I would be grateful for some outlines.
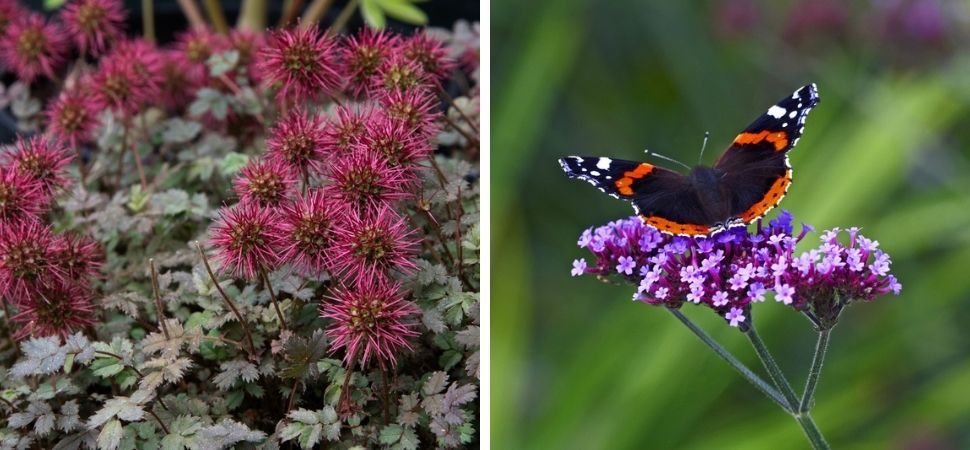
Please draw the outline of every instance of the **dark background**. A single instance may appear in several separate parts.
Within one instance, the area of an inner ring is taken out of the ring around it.
[[[968,3],[942,0],[802,1],[677,1],[497,0],[492,2],[493,83],[492,198],[492,437],[496,448],[577,449],[600,448],[754,449],[809,448],[795,421],[759,394],[662,309],[628,301],[635,287],[603,285],[591,277],[569,278],[572,259],[588,255],[574,245],[582,229],[632,214],[630,207],[562,174],[555,158],[576,153],[638,159],[645,147],[692,164],[696,160],[705,130],[712,132],[706,162],[710,163],[740,130],[781,97],[810,82],[818,83],[822,101],[809,117],[804,136],[791,155],[795,180],[782,206],[818,229],[859,226],[894,258],[893,270],[904,286],[902,295],[851,306],[833,333],[828,361],[821,376],[814,417],[835,449],[970,449],[970,161],[970,60],[967,55]],[[770,299],[756,309],[758,327],[799,393],[809,365],[816,335],[801,316]],[[743,336],[705,309],[687,307],[684,311],[754,368],[758,365]],[[806,244],[817,246],[817,233]]]

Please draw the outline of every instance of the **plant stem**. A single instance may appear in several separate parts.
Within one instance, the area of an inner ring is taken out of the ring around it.
[[[154,417],[166,434],[170,434],[169,430],[166,426],[153,410],[152,408],[148,408],[148,412]]]
[[[276,313],[280,321],[282,330],[286,330],[287,326],[278,303],[275,294],[273,290],[268,276],[264,268],[260,267],[260,274],[262,283],[269,293],[270,297]]]
[[[237,22],[237,28],[252,31],[260,31],[266,28],[267,4],[266,0],[244,0],[241,7]]]
[[[470,118],[466,114],[461,108],[457,106],[454,99],[444,88],[436,79],[435,82],[440,92],[449,104],[449,105],[455,109],[464,120],[472,129],[476,134],[481,134],[475,122]]]
[[[330,33],[333,35],[339,35],[356,10],[359,0],[350,0],[341,11],[334,23],[330,28]]]
[[[283,7],[283,11],[277,25],[278,28],[283,28],[288,27],[290,23],[295,19],[303,6],[305,0],[286,0]],[[314,5],[316,5],[315,1]]]
[[[164,312],[160,296],[160,291],[158,281],[158,274],[154,263],[154,259],[150,257],[149,261],[151,273],[151,279],[158,319],[160,326],[163,331],[166,340],[170,340],[170,336],[165,321]]]
[[[210,21],[213,25],[213,28],[220,34],[226,34],[229,29],[228,24],[221,6],[218,0],[203,0],[203,4],[209,17]]]
[[[206,270],[210,278],[213,282],[216,288],[221,295],[224,301],[239,321],[243,329],[250,348],[250,355],[251,359],[256,360],[256,351],[254,343],[248,327],[248,325],[226,293],[224,291],[219,283],[208,262],[207,257],[200,243],[197,240],[195,243],[200,254]]]
[[[806,382],[806,386],[798,408],[798,413],[806,414],[809,412],[816,388],[827,349],[830,335],[831,329],[819,330],[818,338],[811,368]]]
[[[194,0],[176,0],[180,8],[193,29],[196,30],[205,30],[207,26],[200,10]]]
[[[300,24],[301,28],[307,28],[316,25],[329,9],[333,0],[314,0],[306,9],[301,19]]]
[[[822,435],[814,421],[808,413],[795,414],[794,416],[806,435],[814,450],[829,450],[831,448]]]
[[[143,32],[144,39],[150,43],[156,43],[156,38],[154,16],[153,0],[142,0],[142,10]]]
[[[734,357],[729,351],[724,348],[695,324],[678,309],[666,308],[695,334],[698,338],[738,372],[755,387],[790,414],[793,410],[779,392],[762,379]]]
[[[745,333],[757,353],[775,386],[779,389],[789,405],[788,411],[793,413],[797,410],[799,402],[794,391],[781,370],[771,355],[769,351],[757,333],[752,320],[749,328]]]

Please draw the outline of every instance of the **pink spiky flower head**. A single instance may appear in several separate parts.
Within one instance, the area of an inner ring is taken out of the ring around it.
[[[372,77],[372,87],[374,92],[389,91],[403,92],[424,89],[431,86],[432,80],[418,62],[408,58],[399,52],[395,52],[383,61]]]
[[[91,87],[95,104],[101,109],[113,109],[117,113],[127,116],[134,114],[145,104],[152,102],[159,98],[163,76],[162,53],[151,44],[139,39],[120,41],[111,52],[101,59],[99,67],[93,78]]]
[[[315,99],[322,93],[331,94],[338,91],[342,85],[341,75],[338,70],[338,54],[335,40],[315,27],[296,27],[289,29],[281,29],[270,34],[261,56],[261,72],[270,82],[279,84],[278,98],[294,100]]]
[[[18,0],[0,0],[0,36],[2,36],[10,22],[18,18],[28,13],[20,4]]]
[[[417,134],[403,122],[389,119],[383,116],[375,116],[367,124],[366,133],[362,141],[362,145],[366,150],[383,156],[390,166],[403,166],[407,168],[411,168],[424,161],[431,155],[433,150],[431,144],[424,136]]]
[[[279,122],[272,131],[267,141],[267,158],[284,163],[294,172],[306,177],[311,166],[323,160],[325,155],[324,151],[325,137],[323,120],[318,116],[312,116],[302,109],[296,109]]]
[[[20,312],[12,317],[13,322],[18,324],[19,328],[14,337],[19,340],[28,337],[56,336],[65,337],[94,324],[95,315],[90,288],[85,286],[67,282],[38,288],[29,300],[19,305]]]
[[[377,31],[366,28],[354,36],[349,36],[341,50],[342,60],[342,70],[348,82],[348,89],[354,96],[361,96],[372,88],[372,80],[378,69],[382,64],[396,49],[400,43],[400,38],[384,31]]]
[[[104,253],[99,243],[87,236],[70,233],[56,236],[55,246],[58,250],[56,257],[56,262],[72,280],[85,284],[89,278],[98,276],[104,261]]]
[[[160,88],[161,94],[160,100],[164,107],[170,110],[177,110],[187,105],[192,101],[195,90],[199,87],[190,79],[194,64],[186,58],[185,53],[175,49],[164,49],[160,54],[161,66]]]
[[[206,63],[210,56],[220,51],[220,44],[217,36],[207,29],[186,31],[178,36],[176,48],[189,63],[184,67],[188,70],[186,77],[194,87],[200,87],[205,83],[208,76],[208,70]]]
[[[414,34],[403,41],[403,52],[404,56],[420,65],[424,72],[434,77],[439,80],[447,79],[456,65],[455,61],[448,56],[448,51],[440,40],[430,35],[425,30]]]
[[[278,248],[283,235],[278,213],[273,209],[260,206],[254,202],[244,202],[231,207],[222,208],[219,212],[219,218],[213,228],[210,242],[216,248],[216,259],[221,262],[220,272],[224,274],[228,273],[234,276],[251,280],[256,279],[262,270],[269,271],[274,270],[280,263]]]
[[[373,210],[358,211],[353,208],[344,211],[345,219],[344,226],[336,229],[337,240],[333,250],[333,264],[334,270],[352,280],[383,275],[392,270],[408,274],[413,272],[416,266],[412,259],[415,255],[417,242],[414,237],[414,231],[406,225],[405,219],[399,215],[389,206],[385,205]]]
[[[372,109],[365,107],[353,107],[339,106],[336,110],[336,118],[328,124],[324,132],[325,138],[323,144],[323,148],[333,159],[342,157],[352,152],[361,142],[366,133],[366,124],[374,114]]]
[[[348,367],[360,361],[357,367],[365,368],[373,358],[381,369],[397,366],[397,356],[404,350],[414,350],[408,340],[419,335],[415,318],[420,311],[413,303],[405,299],[404,293],[399,283],[387,280],[384,276],[360,279],[354,287],[341,286],[335,289],[330,301],[323,304],[321,316],[330,319],[331,323],[326,332],[332,343],[331,352],[335,352],[341,349],[345,351],[344,362]]]
[[[334,230],[338,224],[338,218],[343,211],[337,203],[327,198],[322,189],[312,189],[305,195],[299,195],[294,202],[282,205],[282,219],[283,237],[281,249],[281,260],[292,265],[304,274],[317,275],[330,268],[330,251],[334,238]]]
[[[98,56],[106,52],[111,45],[123,37],[123,30],[127,14],[120,0],[76,0],[69,3],[62,9],[61,18],[67,30],[82,53]]]
[[[0,295],[18,305],[28,302],[32,297],[32,293],[44,287],[51,287],[66,280],[66,274],[56,261],[56,256],[61,251],[60,242],[56,240],[49,226],[43,225],[36,221],[25,220],[17,223],[6,223],[0,226]]]
[[[14,151],[5,155],[5,162],[21,172],[27,174],[39,183],[46,194],[51,195],[59,188],[66,186],[72,181],[67,177],[65,167],[72,161],[73,155],[66,147],[55,141],[41,135],[36,135],[29,138],[21,138],[16,143]]]
[[[360,149],[332,162],[330,169],[330,183],[325,188],[328,194],[355,208],[372,208],[409,197],[408,182],[403,166],[390,166],[387,161],[382,155]]]
[[[50,197],[45,192],[41,184],[30,175],[10,166],[0,166],[0,223],[10,223],[24,221],[34,221],[48,208]]]
[[[228,44],[230,48],[236,50],[239,54],[238,67],[245,67],[250,81],[253,85],[257,84],[260,79],[260,73],[258,67],[259,56],[259,51],[265,44],[265,34],[246,30],[233,29],[228,36]]]
[[[57,99],[49,103],[45,114],[48,120],[47,132],[55,139],[68,143],[73,147],[77,147],[81,143],[88,140],[98,123],[97,111],[89,95],[85,89],[78,87],[62,90]]]
[[[276,207],[292,195],[295,182],[294,174],[285,163],[273,159],[261,158],[251,162],[243,168],[233,182],[233,187],[241,202],[247,203],[252,202],[263,206]]]
[[[64,62],[70,49],[70,44],[68,36],[57,22],[47,20],[43,15],[35,12],[25,12],[19,17],[9,23],[0,42],[0,58],[8,68],[15,72],[18,78],[30,83],[40,75],[54,79]]]
[[[383,115],[390,120],[399,122],[409,128],[417,131],[428,139],[436,135],[438,131],[436,120],[439,115],[436,108],[437,104],[434,96],[426,90],[391,91],[380,97]]]

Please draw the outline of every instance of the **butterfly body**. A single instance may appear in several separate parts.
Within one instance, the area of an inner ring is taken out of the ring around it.
[[[714,234],[727,228],[748,224],[763,216],[780,202],[791,184],[792,174],[788,153],[800,138],[808,112],[818,103],[817,89],[813,84],[805,86],[773,106],[738,135],[713,166],[697,166],[685,175],[648,163],[603,157],[573,156],[560,159],[560,165],[569,177],[585,180],[611,196],[631,202],[638,215],[648,224],[665,233],[690,236]]]

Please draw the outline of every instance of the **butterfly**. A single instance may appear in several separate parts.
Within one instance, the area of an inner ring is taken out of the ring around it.
[[[613,197],[632,202],[633,208],[644,222],[667,234],[690,236],[712,235],[728,228],[746,225],[762,217],[782,200],[792,182],[792,169],[787,155],[802,136],[807,115],[820,101],[816,85],[810,83],[772,106],[739,134],[712,166],[696,166],[686,175],[648,163],[603,157],[573,156],[558,159],[568,177],[587,181]]]

